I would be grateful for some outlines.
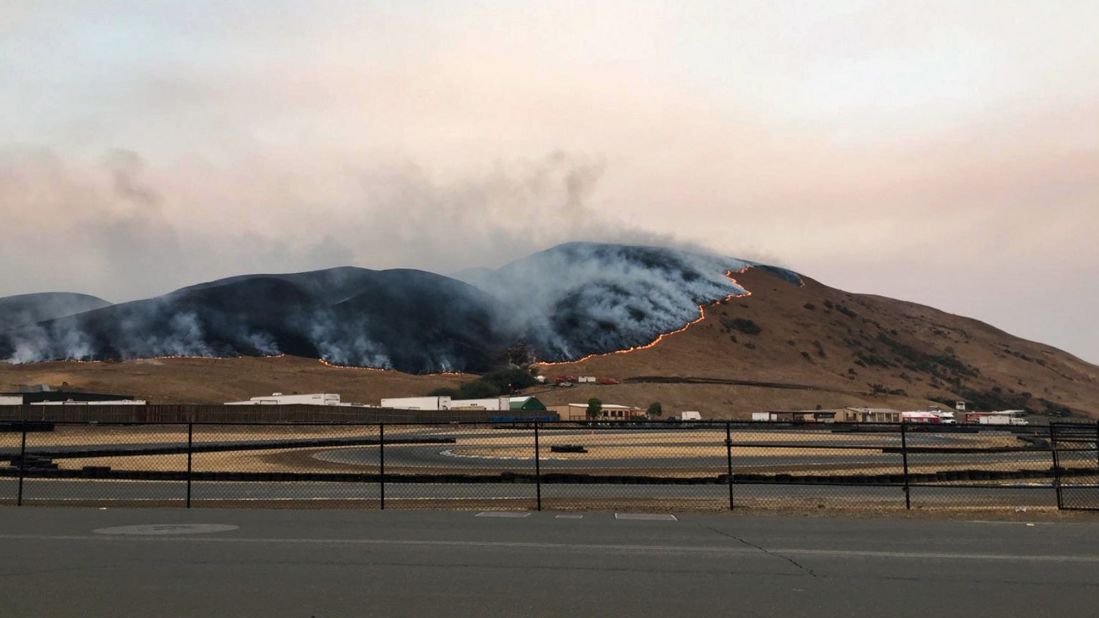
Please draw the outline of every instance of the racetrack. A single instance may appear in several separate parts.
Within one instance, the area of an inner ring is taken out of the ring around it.
[[[906,438],[908,476],[897,432],[757,428],[732,431],[732,449],[726,449],[724,425],[680,428],[543,428],[539,436],[539,460],[535,463],[535,435],[531,428],[483,425],[439,426],[399,426],[386,433],[384,449],[376,426],[310,426],[297,433],[293,428],[205,427],[196,432],[192,456],[165,431],[137,431],[135,437],[116,427],[108,429],[114,443],[83,426],[35,435],[27,450],[29,456],[53,456],[57,470],[27,470],[22,492],[23,502],[34,504],[171,504],[186,499],[188,477],[193,505],[238,503],[259,505],[328,504],[372,508],[381,506],[383,456],[386,476],[384,491],[389,508],[483,508],[497,504],[509,508],[533,508],[540,493],[544,508],[655,508],[728,509],[732,492],[734,505],[769,508],[904,508],[910,502],[917,508],[1049,507],[1056,504],[1049,450],[1034,440],[1005,430],[912,432]],[[16,501],[20,492],[14,480],[0,481],[0,501]],[[579,445],[587,452],[552,452],[554,445]],[[903,487],[907,478],[910,490],[906,504]],[[1083,450],[1082,458],[1094,457],[1094,450]],[[1075,480],[1095,484],[1087,475]],[[3,471],[11,479],[14,469]]]

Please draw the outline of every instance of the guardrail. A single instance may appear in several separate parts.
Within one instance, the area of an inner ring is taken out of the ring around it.
[[[1047,508],[1099,510],[1099,423],[1017,427],[895,424],[786,424],[743,422],[543,422],[539,421],[424,423],[81,423],[5,422],[0,433],[0,503],[15,504],[234,506],[312,506],[374,508],[640,509],[834,508],[869,509]]]

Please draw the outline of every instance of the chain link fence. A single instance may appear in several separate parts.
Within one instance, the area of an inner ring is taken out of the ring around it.
[[[850,509],[855,510],[1026,508],[1099,509],[1099,423],[1031,426],[706,422],[310,423],[57,423],[34,421],[0,423],[0,504],[222,506],[427,509],[598,510]]]

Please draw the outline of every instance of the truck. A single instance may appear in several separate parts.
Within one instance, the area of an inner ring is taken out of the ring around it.
[[[680,414],[680,420],[685,421],[697,421],[702,419],[700,412],[696,411],[682,411]]]

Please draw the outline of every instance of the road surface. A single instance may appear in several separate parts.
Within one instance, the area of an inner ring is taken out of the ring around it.
[[[227,503],[357,501],[364,508],[377,508],[381,490],[377,483],[311,482],[202,481],[192,484],[192,498],[197,507],[209,502]],[[685,508],[685,503],[694,503],[697,507],[712,510],[727,508],[729,488],[723,484],[691,485],[543,484],[542,495],[545,508],[582,508],[618,500],[625,504],[640,500],[655,504],[665,503]],[[185,481],[146,481],[54,479],[26,479],[24,487],[24,503],[147,503],[173,501],[183,504],[186,494]],[[852,508],[904,508],[903,488],[895,486],[856,485],[840,486],[776,484],[738,484],[734,486],[735,499],[743,506],[846,506]],[[496,501],[501,508],[516,503],[533,508],[537,488],[531,483],[391,483],[386,483],[386,498],[390,508],[410,508],[420,504],[446,508],[463,508],[468,504]],[[1009,487],[912,487],[912,501],[914,507],[1056,507],[1056,494],[1051,486],[1021,484]],[[18,493],[16,479],[0,479],[0,502],[13,504]],[[1087,489],[1081,503],[1094,503],[1098,489]]]
[[[211,616],[301,617],[318,616],[615,616],[994,616],[1096,616],[1099,596],[1099,520],[1067,522],[896,520],[682,514],[676,519],[624,519],[612,514],[414,512],[0,508],[0,593],[4,617]]]

